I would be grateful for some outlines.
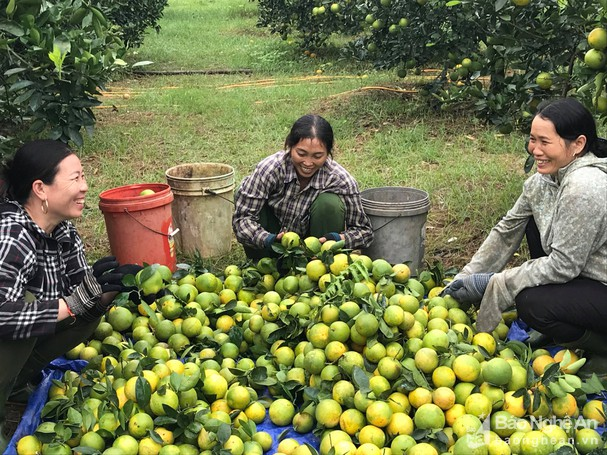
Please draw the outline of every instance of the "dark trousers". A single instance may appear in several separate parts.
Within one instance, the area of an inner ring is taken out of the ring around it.
[[[71,317],[57,323],[56,333],[47,337],[33,338],[21,340],[0,340],[0,425],[5,418],[5,404],[10,395],[12,390],[23,386],[38,375],[51,361],[65,353],[90,337],[99,323],[99,319],[89,323],[78,319],[71,325]]]
[[[309,232],[303,234],[307,236],[321,237],[330,232],[340,232],[344,230],[345,226],[345,206],[342,199],[337,195],[333,193],[321,193],[313,202],[310,209],[310,213]],[[267,205],[261,210],[259,222],[264,229],[271,233],[278,234],[282,227],[280,222],[271,209]],[[270,247],[261,249],[243,245],[244,251],[249,259],[257,260],[263,257],[274,257],[278,255]]]
[[[517,311],[520,318],[531,327],[561,343],[574,341],[580,338],[586,330],[595,331],[603,333],[607,322],[607,286],[597,281],[585,278],[579,277],[567,283],[544,285],[525,289],[518,294],[515,299]],[[547,255],[541,247],[539,232],[534,220],[530,219],[527,227],[526,236],[530,253],[532,259]]]

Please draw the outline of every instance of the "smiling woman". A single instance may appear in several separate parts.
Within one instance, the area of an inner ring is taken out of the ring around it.
[[[40,380],[40,372],[49,362],[89,338],[117,293],[125,290],[121,280],[125,274],[134,274],[140,267],[125,265],[120,267],[113,257],[101,258],[90,268],[86,262],[83,242],[69,220],[81,216],[88,187],[79,158],[63,143],[50,140],[38,140],[26,144],[19,149],[2,171],[6,186],[0,206],[0,328],[0,412],[0,452],[4,452],[10,436],[6,430],[6,401],[26,403],[35,383]]]
[[[587,378],[592,372],[607,378],[607,337],[604,330],[607,319],[607,233],[607,142],[597,136],[596,124],[591,113],[575,98],[566,98],[540,104],[532,121],[528,151],[535,161],[537,172],[528,178],[516,203],[491,231],[478,251],[444,291],[461,302],[481,303],[475,328],[483,332],[492,332],[502,319],[502,312],[515,304],[519,318],[545,337],[544,342],[554,342],[571,349],[583,349],[589,360],[579,374]],[[526,235],[531,259],[516,267],[506,269],[506,264]]]
[[[236,207],[233,219],[233,229],[238,240],[243,246],[248,257],[252,259],[276,255],[271,248],[272,243],[281,239],[285,232],[295,232],[301,236],[317,236],[321,242],[344,239],[346,248],[360,248],[369,246],[373,239],[372,225],[363,210],[358,185],[352,176],[332,158],[332,151],[334,139],[331,125],[323,118],[317,115],[306,115],[296,121],[285,141],[285,149],[266,158],[259,163],[252,174],[244,178],[236,194]]]

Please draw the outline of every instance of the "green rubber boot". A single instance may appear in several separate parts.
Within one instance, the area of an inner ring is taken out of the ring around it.
[[[585,380],[590,378],[595,373],[601,381],[607,380],[607,336],[599,333],[587,330],[579,339],[574,341],[560,344],[569,349],[580,349],[584,351],[583,355],[587,360],[583,367],[576,373],[580,378]]]

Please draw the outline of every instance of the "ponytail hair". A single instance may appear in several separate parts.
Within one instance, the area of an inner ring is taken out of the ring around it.
[[[0,170],[2,183],[1,196],[24,204],[31,195],[33,181],[40,180],[48,185],[52,184],[59,169],[59,164],[67,157],[75,153],[64,143],[53,140],[35,140],[25,144],[17,150],[13,157]]]
[[[606,158],[607,158],[607,139],[601,138],[597,138],[597,140],[595,146],[593,150],[591,150],[597,157]]]

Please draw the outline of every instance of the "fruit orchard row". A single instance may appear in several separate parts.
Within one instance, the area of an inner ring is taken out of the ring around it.
[[[259,0],[259,23],[286,39],[295,39],[306,49],[325,44],[334,33],[345,39],[344,51],[357,58],[372,61],[378,68],[395,68],[400,77],[405,77],[410,71],[420,75],[423,68],[439,68],[441,74],[423,90],[433,103],[437,103],[445,109],[464,102],[482,119],[498,126],[502,132],[510,132],[515,125],[524,126],[540,99],[574,94],[604,117],[607,112],[607,97],[601,95],[605,92],[605,49],[607,45],[607,0],[497,0],[493,1],[439,0],[311,0],[303,1],[281,0]],[[589,33],[596,28],[603,28],[590,38]]]
[[[589,394],[603,389],[596,375],[584,382],[575,374],[586,360],[565,349],[553,355],[543,349],[533,351],[521,342],[504,341],[509,328],[503,321],[493,334],[475,332],[473,308],[465,311],[453,297],[439,295],[443,287],[439,268],[423,282],[410,276],[409,267],[340,250],[343,242],[328,241],[321,247],[317,239],[288,235],[282,245],[275,245],[279,259],[263,258],[256,264],[230,265],[220,274],[185,267],[173,274],[166,266],[152,265],[127,280],[138,290],[119,296],[90,339],[67,353],[67,358],[88,360],[88,366],[79,374],[69,371],[50,387],[39,427],[18,441],[17,454],[105,454],[136,455],[205,454],[260,455],[271,450],[286,455],[432,455],[448,452],[456,455],[519,454],[585,454],[604,445],[597,428],[606,421],[602,401],[589,399]],[[268,421],[300,433],[318,434],[321,445],[315,448],[291,438],[276,440],[256,426]]]

